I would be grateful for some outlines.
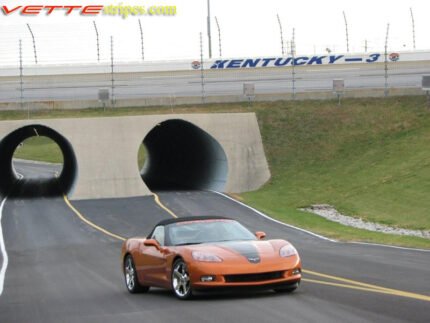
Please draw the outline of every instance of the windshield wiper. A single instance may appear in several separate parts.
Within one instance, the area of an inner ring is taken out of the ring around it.
[[[189,242],[185,243],[175,244],[175,246],[179,246],[192,245],[200,244],[203,242]]]
[[[226,242],[244,241],[255,241],[252,239],[228,239],[224,240],[219,240],[211,242],[211,243]]]

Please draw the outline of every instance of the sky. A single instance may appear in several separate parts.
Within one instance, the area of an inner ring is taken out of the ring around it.
[[[214,59],[220,56],[217,30],[214,17],[218,18],[221,27],[222,57],[282,56],[282,51],[277,14],[279,14],[283,29],[285,49],[292,38],[292,30],[295,29],[296,52],[300,55],[324,54],[327,47],[334,53],[343,53],[347,51],[343,10],[347,16],[350,52],[364,52],[366,39],[370,53],[384,50],[387,23],[390,24],[388,47],[390,51],[405,51],[414,50],[410,7],[414,12],[417,50],[430,50],[430,37],[426,34],[430,29],[430,0],[389,1],[385,0],[363,0],[359,1],[331,0],[327,1],[315,0],[300,1],[278,0],[253,1],[247,0],[211,0],[212,48]],[[19,38],[23,45],[23,60],[25,65],[34,64],[32,39],[26,24],[30,25],[35,36],[39,64],[70,64],[84,62],[97,62],[96,36],[93,24],[95,20],[99,34],[101,62],[110,61],[110,37],[113,36],[115,61],[141,61],[141,46],[138,19],[140,18],[144,36],[145,61],[152,61],[200,58],[200,31],[203,35],[204,58],[208,59],[207,16],[207,0],[123,0],[119,1],[91,0],[2,0],[1,4],[10,7],[21,5],[140,5],[148,7],[154,5],[173,5],[177,7],[177,15],[172,17],[156,16],[122,17],[101,15],[93,17],[81,16],[77,12],[65,17],[63,13],[54,13],[50,16],[42,15],[31,17],[13,14],[7,16],[0,13],[0,67],[15,65],[19,63]]]

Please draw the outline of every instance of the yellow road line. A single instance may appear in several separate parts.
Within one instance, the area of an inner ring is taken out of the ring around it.
[[[302,278],[302,281],[319,284],[350,289],[365,291],[369,292],[378,293],[409,298],[426,301],[430,302],[430,296],[400,291],[389,289],[381,289],[369,288],[352,285],[337,283],[317,280],[305,278]]]
[[[351,284],[368,288],[387,291],[392,292],[399,292],[398,290],[387,288],[380,286],[375,285],[361,282],[336,276],[334,276],[313,271],[307,270],[303,270],[304,273],[324,278],[343,282]]]
[[[390,290],[390,289],[383,287],[375,285],[365,283],[349,279],[339,277],[321,273],[303,269],[303,273],[329,279],[343,282],[368,288],[376,289],[381,290]]]
[[[107,235],[122,241],[126,241],[126,238],[122,237],[111,232],[95,224],[89,220],[84,217],[75,207],[71,204],[66,195],[63,195],[64,200],[65,202],[74,213],[85,223],[97,230]]]
[[[160,200],[158,195],[155,193],[153,193],[155,202],[164,210],[172,216],[172,217],[177,218],[179,217],[172,211],[165,206],[164,205]]]
[[[382,287],[336,276],[326,274],[304,269],[303,273],[341,282],[348,283],[346,284],[318,280],[306,278],[302,278],[302,281],[324,285],[343,288],[365,291],[409,298],[426,301],[430,301],[430,296]],[[71,204],[66,195],[64,195],[64,200],[74,213],[84,222],[99,231],[105,234],[122,241],[126,241],[126,238],[119,236],[95,224],[87,219]],[[153,193],[155,202],[164,210],[175,218],[179,218],[176,214],[164,205],[157,194]]]
[[[340,287],[351,289],[366,291],[378,293],[382,293],[387,294],[385,293],[391,294],[390,292],[382,290],[370,288],[362,287],[353,285],[337,283],[333,282],[318,280],[306,278],[302,278],[301,281],[302,281],[319,284],[331,286]]]

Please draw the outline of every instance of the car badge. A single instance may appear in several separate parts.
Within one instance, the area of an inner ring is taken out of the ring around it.
[[[260,257],[247,257],[248,261],[251,263],[259,263],[260,261]]]

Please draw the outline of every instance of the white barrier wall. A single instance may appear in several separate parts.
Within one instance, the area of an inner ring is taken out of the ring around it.
[[[381,63],[385,61],[385,56],[383,52],[368,52],[370,53],[341,54],[299,55],[293,56],[279,57],[275,56],[267,57],[221,58],[204,61],[204,69],[208,70],[213,69],[235,69],[246,68],[250,69],[255,68],[272,68],[290,66],[294,63],[299,66],[302,65],[330,65],[353,64],[368,64]],[[150,72],[162,72],[189,71],[200,69],[200,61],[190,59],[188,60],[162,61],[142,62],[121,62],[115,63],[114,72],[119,73]],[[110,63],[93,63],[89,64],[51,65],[28,65],[24,66],[25,76],[50,75],[94,74],[110,73],[111,69]],[[430,61],[430,51],[396,52],[388,52],[387,61],[394,62]],[[15,76],[19,74],[18,66],[0,67],[0,77]]]

